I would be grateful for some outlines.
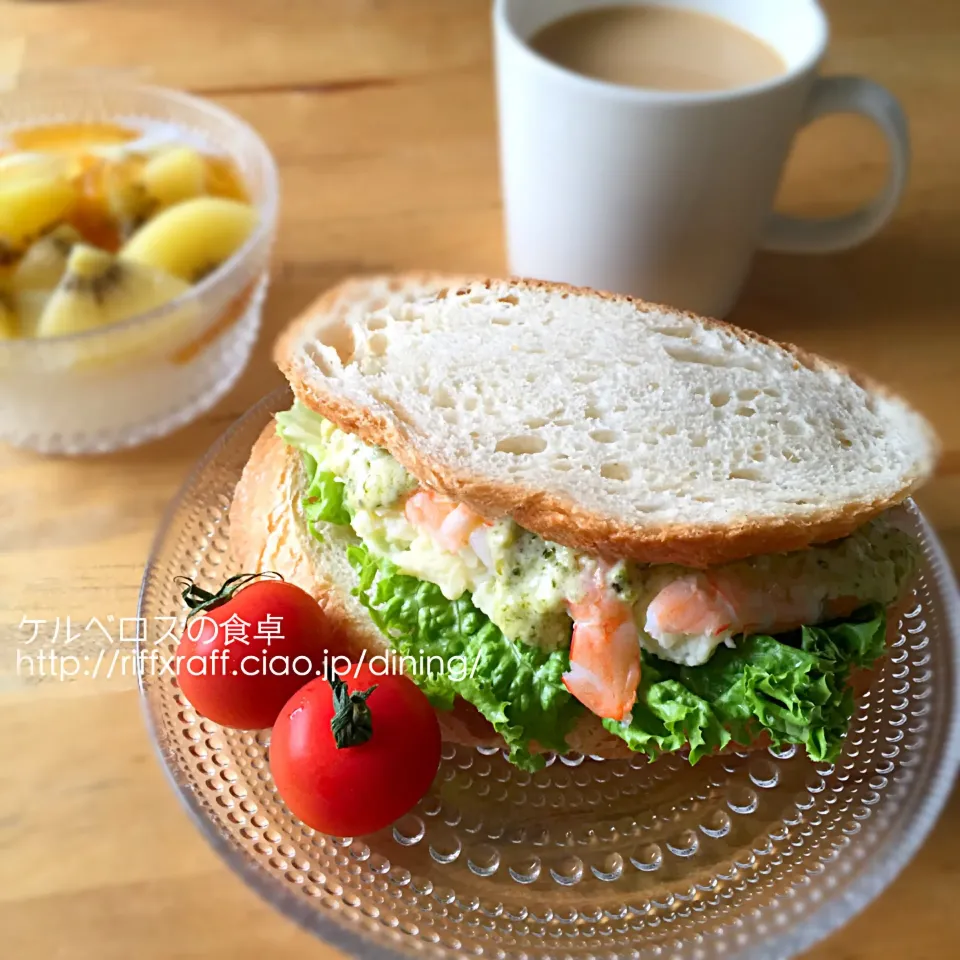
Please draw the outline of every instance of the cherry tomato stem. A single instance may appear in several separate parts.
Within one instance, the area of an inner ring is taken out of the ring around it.
[[[282,575],[274,571],[266,571],[254,573],[242,573],[229,577],[214,594],[206,590],[187,577],[177,576],[174,581],[184,586],[180,596],[191,611],[186,618],[188,622],[199,613],[211,610],[230,601],[239,590],[260,579],[269,579],[284,580]]]
[[[376,688],[378,684],[374,684],[365,691],[350,692],[346,683],[334,673],[329,679],[333,692],[334,714],[330,722],[330,727],[335,739],[336,747],[340,749],[357,746],[369,740],[373,734],[370,708],[365,701]]]

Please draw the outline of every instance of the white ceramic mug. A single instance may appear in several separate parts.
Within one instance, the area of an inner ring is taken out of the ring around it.
[[[725,315],[735,302],[756,249],[799,252],[837,251],[857,245],[875,233],[891,217],[905,185],[909,164],[909,136],[902,108],[884,87],[861,77],[817,77],[817,69],[828,42],[828,24],[815,0],[653,0],[720,16],[770,44],[786,63],[786,72],[760,84],[716,92],[668,92],[623,86],[589,78],[557,65],[532,50],[527,41],[544,25],[580,10],[609,5],[613,0],[494,0],[494,19],[502,172],[509,263],[512,273],[627,293],[717,317]],[[829,219],[799,219],[771,212],[775,193],[795,132],[811,120],[833,112],[859,112],[876,122],[888,141],[891,158],[889,178],[878,196],[853,213]]]

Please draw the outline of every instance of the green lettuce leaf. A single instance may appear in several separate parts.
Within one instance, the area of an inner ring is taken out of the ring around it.
[[[696,694],[681,682],[668,677],[657,668],[661,665],[671,666],[655,657],[644,657],[638,696],[628,724],[608,719],[603,721],[604,727],[624,740],[633,751],[645,753],[652,760],[662,754],[677,751],[689,745],[691,763],[695,763],[703,756],[723,748],[731,739],[731,735],[723,725],[709,702]]]
[[[275,414],[277,433],[284,442],[306,452],[316,451],[324,447],[326,440],[323,432],[325,421],[323,417],[296,401],[289,410],[279,412]]]
[[[315,536],[321,536],[320,531],[316,529],[315,524],[321,522],[342,526],[350,523],[351,515],[344,502],[344,484],[332,473],[320,470],[315,459],[310,453],[302,452],[302,456],[305,470],[311,480],[304,494],[302,503],[305,515],[310,523],[311,531]]]
[[[866,607],[849,620],[815,627],[805,627],[794,636],[775,637],[759,635],[739,639],[735,648],[720,647],[708,663],[688,668],[645,655],[637,701],[629,725],[605,719],[605,728],[652,758],[689,744],[691,763],[734,740],[746,744],[766,730],[774,744],[801,744],[813,760],[832,762],[840,752],[854,706],[848,678],[853,667],[870,667],[884,651],[885,615],[880,607]]]
[[[373,557],[363,545],[348,548],[348,557],[357,572],[360,584],[354,591],[398,654],[414,658],[413,668],[407,660],[403,665],[439,709],[452,709],[456,694],[475,706],[506,742],[511,762],[524,769],[535,770],[543,765],[544,757],[530,752],[531,740],[550,750],[568,751],[565,738],[583,707],[568,693],[560,678],[569,667],[568,652],[546,650],[509,639],[465,595],[449,601],[436,585],[399,573],[389,561]]]
[[[322,531],[316,527],[316,523],[330,523],[341,526],[350,524],[351,515],[344,501],[344,482],[331,472],[320,470],[318,462],[321,458],[326,440],[321,431],[324,420],[296,402],[291,409],[276,414],[277,433],[284,442],[300,450],[306,475],[310,480],[302,501],[305,514],[312,534],[322,540]]]

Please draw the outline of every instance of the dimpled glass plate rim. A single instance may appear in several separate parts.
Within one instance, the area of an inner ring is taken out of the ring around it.
[[[275,792],[267,763],[268,731],[251,733],[224,729],[195,715],[169,671],[143,669],[140,680],[144,712],[163,765],[184,804],[205,837],[235,872],[287,916],[349,954],[384,960],[410,955],[522,958],[545,957],[780,958],[793,956],[833,931],[880,893],[914,854],[944,806],[960,762],[960,726],[954,690],[958,666],[958,598],[952,574],[937,539],[915,506],[908,504],[901,513],[922,544],[924,560],[914,595],[903,610],[888,657],[856,712],[843,754],[834,766],[816,765],[791,748],[710,758],[691,768],[678,758],[603,762],[589,757],[551,758],[546,768],[532,775],[511,768],[499,753],[446,745],[434,788],[412,813],[377,835],[354,839],[322,836],[294,819]],[[194,471],[167,512],[145,572],[138,615],[148,620],[143,650],[172,654],[173,640],[160,634],[157,617],[182,616],[174,576],[187,575],[208,586],[228,575],[228,505],[250,448],[274,412],[290,404],[286,388],[266,397],[220,439]]]

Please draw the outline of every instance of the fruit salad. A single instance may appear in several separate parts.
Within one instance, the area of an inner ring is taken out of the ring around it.
[[[178,297],[233,256],[242,247],[257,225],[257,215],[234,163],[195,144],[181,131],[161,125],[147,130],[99,121],[24,127],[0,135],[0,338],[55,338],[99,328],[154,309]]]

